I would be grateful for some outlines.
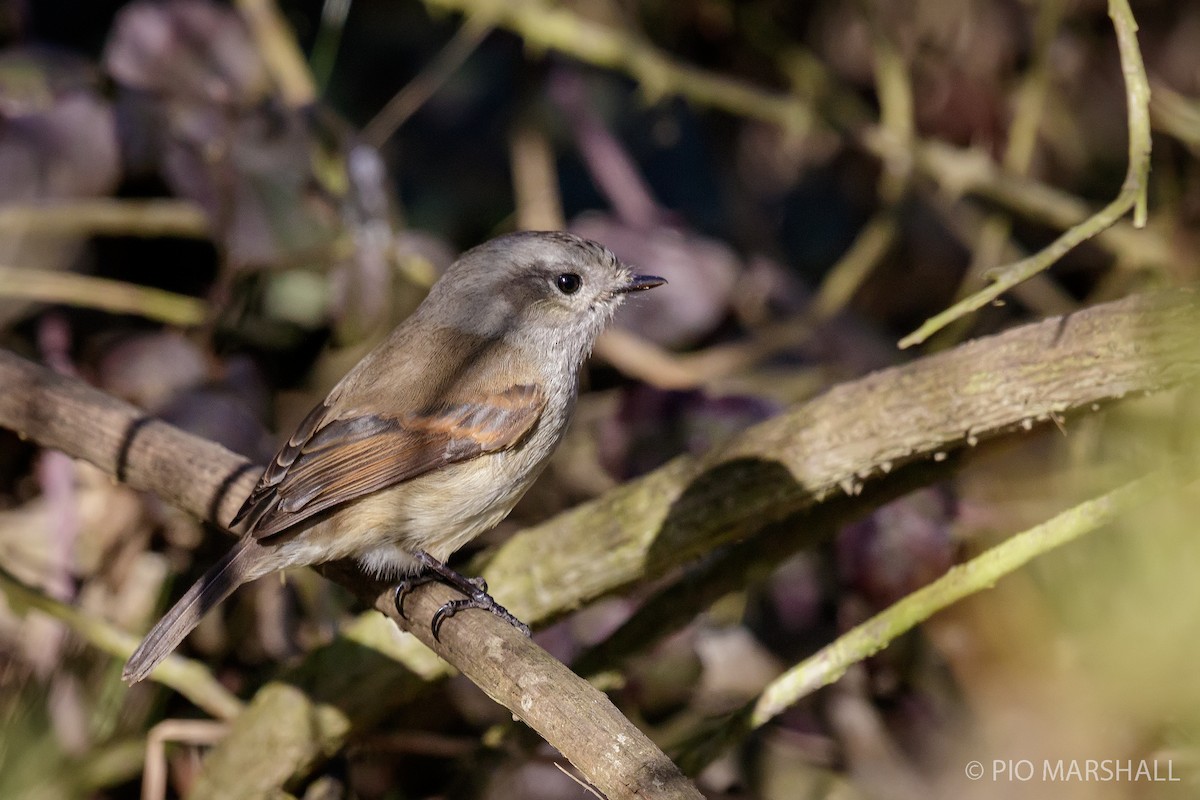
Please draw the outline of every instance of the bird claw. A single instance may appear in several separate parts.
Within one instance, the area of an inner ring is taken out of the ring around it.
[[[407,620],[407,616],[403,609],[404,598],[418,587],[438,580],[438,575],[430,572],[424,572],[401,580],[396,586],[394,592],[394,605],[400,617]]]
[[[416,552],[415,557],[426,570],[397,583],[394,594],[394,603],[398,614],[403,618],[408,619],[403,610],[403,599],[419,586],[436,581],[443,582],[464,594],[465,598],[450,601],[441,606],[434,614],[431,623],[431,631],[435,640],[440,641],[440,630],[445,621],[464,609],[475,608],[487,611],[521,631],[527,637],[531,636],[530,628],[493,599],[489,593],[486,580],[481,577],[468,578],[451,569],[441,562],[423,552]]]
[[[467,598],[450,601],[441,606],[435,613],[432,619],[431,628],[435,640],[440,641],[440,630],[444,621],[465,609],[474,608],[487,611],[520,631],[527,637],[531,637],[531,629],[498,603],[483,590]]]

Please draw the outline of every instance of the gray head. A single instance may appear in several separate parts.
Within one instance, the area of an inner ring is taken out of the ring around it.
[[[666,283],[662,278],[635,274],[603,246],[565,232],[521,232],[495,238],[466,252],[452,265],[433,288],[425,305],[452,314],[454,326],[484,338],[504,338],[518,347],[531,346],[544,353],[558,351],[580,361],[589,352],[598,335],[628,294]]]

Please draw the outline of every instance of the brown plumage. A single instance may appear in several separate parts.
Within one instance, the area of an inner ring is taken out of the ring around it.
[[[546,400],[535,385],[522,384],[473,401],[446,402],[428,412],[408,414],[400,418],[372,414],[329,421],[330,408],[325,402],[313,410],[263,474],[262,478],[232,522],[232,528],[251,520],[248,532],[256,539],[267,538],[327,509],[444,466],[511,447],[530,431],[540,414]]]

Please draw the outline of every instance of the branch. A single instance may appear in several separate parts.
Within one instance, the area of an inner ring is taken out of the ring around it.
[[[206,238],[211,235],[208,222],[201,207],[187,201],[162,199],[152,200],[118,200],[106,199],[68,200],[26,205],[6,205],[0,208],[0,230],[7,234],[20,234],[74,236],[93,235]]]
[[[424,586],[405,601],[409,620],[398,619],[389,588],[344,565],[328,565],[324,572],[404,627],[542,735],[609,798],[695,798],[700,796],[668,758],[600,693],[511,626],[489,614],[461,614],[442,629],[439,643],[429,631],[434,612],[455,594],[445,586]],[[150,418],[137,409],[73,379],[64,377],[0,350],[0,423],[47,446],[89,461],[135,488],[147,490],[205,519],[227,523],[253,485],[258,471],[242,458],[217,445]],[[225,772],[218,757],[204,785],[225,781],[214,797],[261,796],[263,788],[277,788],[297,764],[312,763],[342,744],[350,725],[341,711],[330,704],[317,704],[306,725],[280,725],[275,715],[272,744],[297,740],[303,756],[263,759],[256,750],[255,765],[247,765],[245,748],[228,756],[236,767]],[[248,711],[234,725],[254,716]],[[265,704],[272,694],[258,700]]]
[[[1063,230],[1078,224],[1092,215],[1087,204],[1065,191],[1004,171],[981,148],[958,148],[933,140],[914,140],[912,149],[872,122],[852,90],[842,84],[814,57],[798,48],[792,58],[814,82],[798,81],[799,91],[785,92],[774,91],[680,62],[639,38],[619,29],[585,19],[570,9],[541,0],[424,0],[429,7],[479,18],[480,22],[504,28],[523,38],[531,52],[551,50],[594,66],[621,71],[637,82],[650,102],[674,94],[698,105],[778,125],[788,131],[802,131],[821,121],[819,110],[831,125],[868,152],[890,164],[912,161],[913,168],[953,194],[976,194],[1043,223]],[[1096,237],[1095,241],[1128,265],[1153,265],[1171,261],[1172,245],[1169,236],[1160,230],[1140,229],[1121,221]]]
[[[705,597],[744,585],[744,577],[761,568],[759,556],[777,554],[777,560],[803,546],[795,531],[815,540],[846,514],[923,482],[950,463],[938,457],[1012,430],[1021,430],[1131,394],[1159,390],[1200,377],[1195,348],[1196,297],[1188,291],[1135,297],[1016,329],[848,383],[751,430],[725,448],[702,459],[681,458],[640,479],[522,533],[503,545],[483,572],[497,597],[528,623],[538,624],[635,582],[649,581],[696,557],[747,537],[746,542],[706,563],[690,584],[668,589],[651,605],[672,614],[640,613],[618,637],[578,663],[581,669],[596,670],[685,619],[686,611],[703,605]],[[770,525],[772,519],[820,510],[797,525]],[[232,750],[257,740],[256,730],[229,739]],[[362,675],[379,673],[364,668],[340,685],[344,690]],[[899,468],[906,462],[920,462],[918,475]],[[337,684],[325,696],[337,696]]]
[[[115,280],[68,272],[0,266],[0,298],[15,298],[97,309],[116,314],[132,314],[176,326],[194,326],[203,322],[206,317],[207,305],[203,300],[155,288]]]
[[[1032,528],[1010,538],[965,563],[953,567],[943,575],[843,634],[834,641],[771,682],[754,704],[750,719],[751,729],[758,728],[812,692],[839,679],[849,667],[883,649],[899,636],[961,599],[993,586],[1000,580],[1040,556],[1114,522],[1120,514],[1163,494],[1178,482],[1171,474],[1159,472],[1128,483],[1112,491],[1079,504]]]
[[[1196,347],[1197,298],[1191,291],[1178,291],[1133,297],[971,341],[949,350],[836,386],[827,393],[752,428],[728,444],[699,458],[683,457],[513,537],[497,550],[481,572],[507,608],[531,625],[541,623],[633,583],[646,581],[834,496],[859,493],[868,479],[889,473],[909,462],[945,457],[950,452],[1014,430],[1022,430],[1135,393],[1155,391],[1200,378]]]
[[[905,348],[921,343],[950,323],[988,304],[1013,287],[1051,266],[1076,247],[1109,228],[1128,212],[1133,209],[1135,228],[1145,226],[1151,143],[1151,131],[1149,110],[1150,90],[1136,36],[1136,23],[1126,0],[1110,0],[1109,9],[1117,35],[1128,107],[1129,163],[1122,189],[1114,200],[1088,219],[1068,229],[1052,243],[1037,253],[999,270],[990,285],[953,305],[925,322],[918,330],[901,339],[899,346]]]
[[[772,681],[756,699],[693,736],[679,749],[678,760],[691,775],[699,771],[731,746],[813,692],[840,679],[849,668],[887,647],[892,641],[959,600],[989,588],[1034,559],[1116,521],[1120,515],[1179,486],[1178,477],[1163,471],[1138,479],[1067,510],[957,566],[842,635]]]

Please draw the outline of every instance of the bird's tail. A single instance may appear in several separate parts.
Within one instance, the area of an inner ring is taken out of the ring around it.
[[[253,541],[244,538],[227,554],[198,580],[148,633],[126,663],[122,676],[124,681],[131,685],[144,679],[162,660],[166,658],[197,625],[206,613],[229,596],[241,584],[256,577],[251,571],[262,551]]]

